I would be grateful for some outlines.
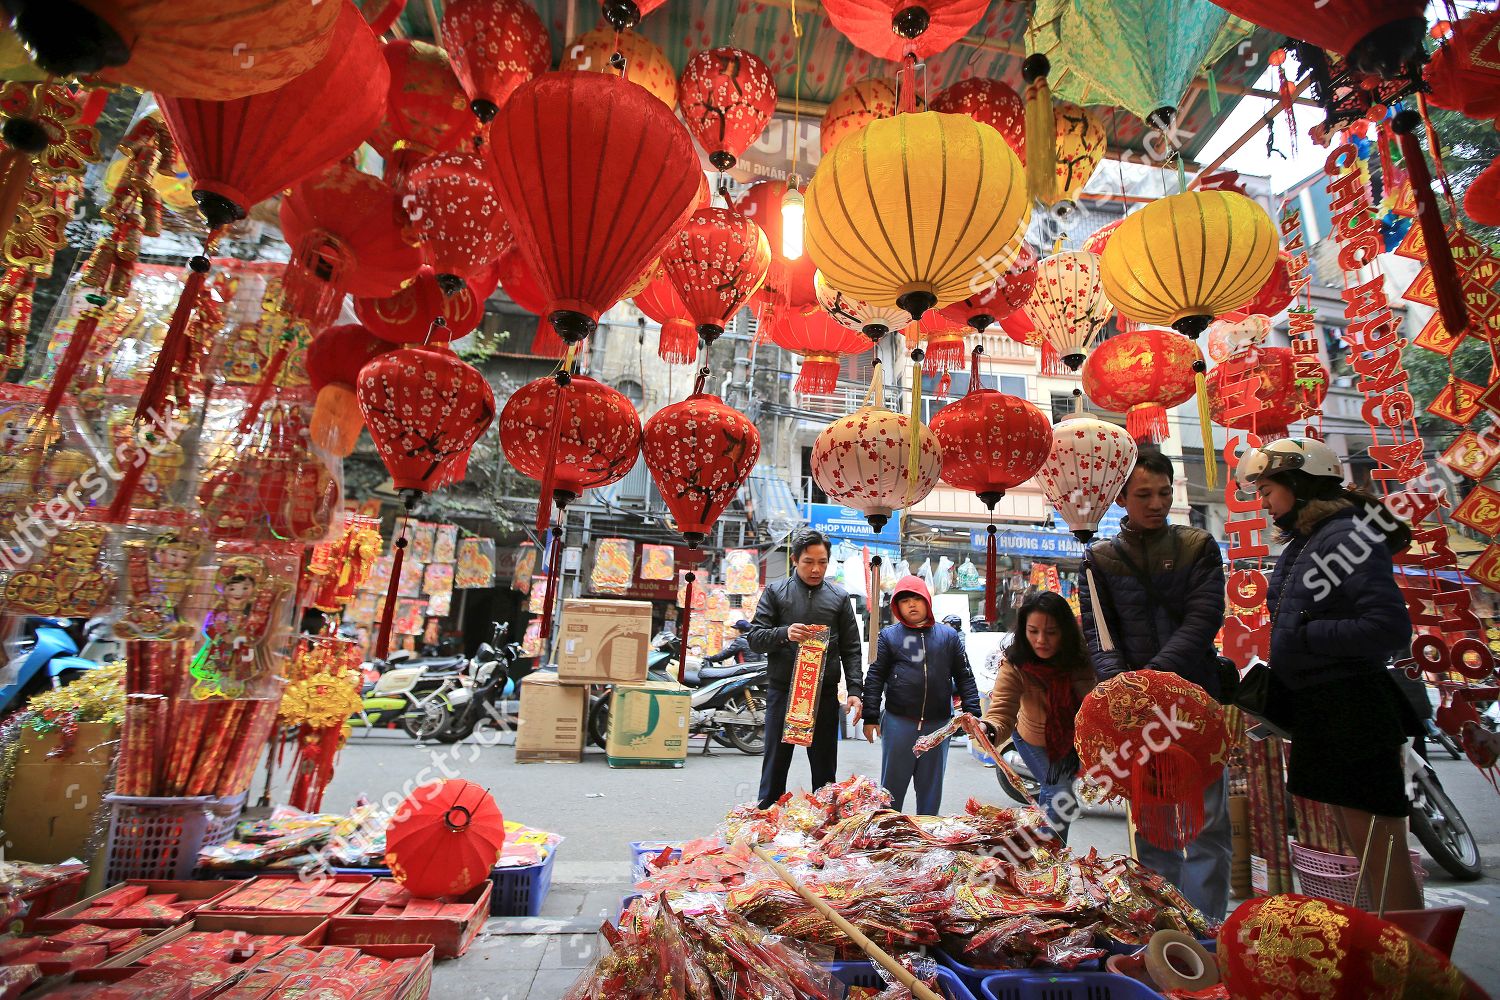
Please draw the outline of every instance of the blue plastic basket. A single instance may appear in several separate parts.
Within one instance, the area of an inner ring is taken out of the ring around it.
[[[496,868],[491,871],[492,890],[490,915],[495,916],[539,916],[550,887],[553,864],[556,854],[556,847],[540,864],[518,868]],[[381,877],[390,877],[390,869],[379,867],[364,868],[331,868],[333,874],[360,874]]]
[[[1011,971],[974,967],[966,965],[940,947],[929,949],[934,958],[944,966],[957,974],[971,990],[978,990],[982,982],[1000,972]],[[1080,964],[1077,971],[1100,971],[1102,967],[1099,960],[1090,960]],[[1046,974],[1050,974],[1047,969],[1019,970],[1022,971],[1036,971]]]
[[[980,985],[980,1000],[1163,1000],[1162,994],[1131,978],[1104,972],[1050,973],[1025,970],[1021,971],[994,973]]]
[[[888,985],[873,962],[833,962],[824,965],[836,979],[848,986],[884,988]],[[954,972],[939,965],[936,969],[938,992],[949,1000],[977,1000],[974,994]]]
[[[629,842],[632,858],[632,886],[647,877],[646,866],[647,861],[660,855],[667,847],[672,849],[671,857],[676,860],[682,856],[682,841],[672,841],[657,840],[653,841]]]

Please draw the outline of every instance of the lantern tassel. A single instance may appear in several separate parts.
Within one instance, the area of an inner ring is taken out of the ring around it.
[[[1048,341],[1044,340],[1040,345],[1041,357],[1041,367],[1043,374],[1060,376],[1073,374],[1062,361],[1057,349]]]
[[[1439,312],[1446,331],[1454,336],[1462,333],[1470,323],[1460,280],[1434,191],[1432,175],[1429,171],[1418,133],[1422,118],[1418,112],[1408,110],[1397,114],[1391,124],[1401,149],[1416,204],[1417,218],[1423,232],[1428,256],[1427,264],[1433,277]],[[1437,149],[1434,136],[1432,148]]]
[[[1201,359],[1194,362],[1197,407],[1200,423],[1200,432],[1202,436],[1205,467],[1205,485],[1212,491],[1218,487],[1217,470],[1217,452],[1213,442],[1209,395],[1206,386],[1206,364]]]
[[[667,364],[677,365],[692,364],[696,362],[698,349],[698,333],[692,323],[682,319],[669,319],[661,328],[658,347],[658,357]],[[763,330],[757,330],[757,337],[763,336]]]
[[[1201,788],[1192,787],[1192,779],[1200,770],[1183,749],[1167,747],[1151,754],[1143,767],[1136,769],[1131,778],[1132,792],[1131,799],[1132,815],[1142,835],[1148,843],[1166,850],[1181,850],[1197,836],[1204,823],[1204,811]]]
[[[906,486],[907,503],[909,507],[918,479],[919,473],[922,385],[922,371],[923,351],[919,347],[911,352],[912,365],[911,372],[911,394],[909,426],[907,480]]]
[[[985,602],[985,616],[987,621],[992,624],[998,621],[997,564],[997,528],[992,522],[987,528],[986,577]]]
[[[867,593],[867,606],[869,610],[869,634],[868,638],[867,663],[874,664],[877,659],[878,651],[880,588],[882,557],[877,554],[869,558],[870,574]]]
[[[540,633],[544,643],[550,639],[557,595],[557,581],[560,574],[560,567],[564,529],[562,524],[553,527],[548,559],[548,570],[545,584],[544,607]]]
[[[85,296],[89,304],[79,318],[59,365],[52,375],[52,380],[41,411],[44,418],[50,417],[57,412],[63,396],[72,383],[92,342],[106,302],[106,298],[93,292]]]
[[[836,389],[840,366],[837,356],[822,354],[809,354],[803,358],[793,390],[800,394],[831,393]]]
[[[696,574],[692,571],[688,571],[684,578],[686,583],[685,590],[684,606],[681,618],[681,626],[679,636],[678,681],[680,685],[686,686],[686,662],[688,646],[688,632],[690,628],[694,589]]]
[[[188,327],[202,291],[211,265],[207,256],[197,255],[189,261],[190,273],[172,317],[155,364],[140,397],[134,419],[138,421],[147,419],[164,405],[170,381],[185,357],[189,348]],[[210,244],[215,236],[210,234]]]
[[[931,377],[957,370],[963,370],[966,350],[962,337],[944,337],[929,339],[923,362],[923,373]]]
[[[388,587],[378,633],[375,654],[376,659],[383,660],[387,658],[395,610],[398,598],[405,551],[408,544],[406,536],[406,523],[403,519],[401,536],[394,544],[394,553]]]
[[[1056,181],[1056,126],[1048,78],[1050,63],[1045,55],[1037,53],[1027,57],[1023,64],[1022,76],[1026,83],[1024,102],[1024,123],[1026,158],[1026,181],[1032,197],[1049,206],[1057,200]]]
[[[1157,403],[1144,403],[1133,407],[1127,412],[1126,427],[1128,432],[1137,441],[1145,441],[1160,442],[1168,436],[1169,430],[1166,408]]]

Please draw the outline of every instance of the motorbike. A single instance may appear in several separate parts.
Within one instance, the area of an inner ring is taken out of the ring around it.
[[[18,644],[18,651],[0,673],[0,711],[4,711],[24,695],[28,696],[48,687],[59,688],[83,672],[98,667],[100,662],[79,656],[79,645],[67,630],[72,624],[68,619],[52,618],[27,619],[25,627],[26,633]],[[102,619],[96,619],[93,631],[107,628]]]
[[[1477,842],[1465,819],[1446,793],[1433,767],[1419,749],[1420,738],[1408,742],[1406,752],[1408,796],[1411,801],[1410,828],[1431,857],[1453,877],[1462,881],[1473,881],[1482,878],[1482,860]]]
[[[502,731],[514,731],[519,717],[519,682],[533,668],[520,664],[524,651],[518,643],[500,644],[504,631],[499,623],[495,623],[494,639],[496,644],[482,643],[476,652],[469,684],[451,692],[446,699],[446,717],[444,726],[435,738],[440,742],[453,744],[469,737],[482,725],[492,725]],[[511,684],[515,684],[515,697],[507,699],[506,694]]]
[[[349,720],[350,727],[364,727],[367,734],[377,727],[389,727],[399,724],[413,739],[424,740],[436,736],[446,721],[446,697],[461,684],[461,668],[466,661],[461,657],[430,661],[413,661],[408,654],[397,652],[386,661],[374,661],[366,668],[377,676],[364,690],[361,709]]]

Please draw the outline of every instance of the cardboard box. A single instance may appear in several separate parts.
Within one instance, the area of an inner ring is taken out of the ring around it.
[[[640,685],[616,686],[613,693],[606,750],[610,767],[682,767],[686,759],[691,711],[691,691],[672,682],[648,682]]]
[[[106,780],[118,737],[117,727],[103,723],[81,723],[67,753],[54,758],[47,755],[60,747],[63,736],[57,731],[42,735],[26,729],[21,732],[13,779],[5,804],[5,814],[0,823],[5,833],[7,858],[42,863],[55,863],[82,856],[95,825],[96,812],[103,807]]]
[[[563,683],[558,674],[548,671],[538,671],[526,676],[522,681],[518,728],[516,740],[516,758],[517,762],[557,760],[576,762],[581,761],[589,704],[588,687]]]
[[[564,683],[585,684],[638,683],[646,679],[652,620],[651,603],[634,601],[563,599],[555,650],[558,676]]]

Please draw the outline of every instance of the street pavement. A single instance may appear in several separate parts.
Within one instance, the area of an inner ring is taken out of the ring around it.
[[[323,807],[345,811],[361,796],[395,801],[412,786],[444,776],[460,776],[490,789],[507,818],[562,834],[550,893],[540,918],[492,918],[469,952],[462,959],[439,963],[433,978],[434,998],[471,997],[477,1000],[556,1000],[595,957],[599,923],[614,916],[622,896],[630,891],[630,841],[683,840],[711,834],[731,806],[755,797],[761,759],[716,746],[706,758],[695,749],[682,770],[610,769],[600,751],[590,749],[581,764],[544,763],[516,764],[512,747],[504,745],[419,746],[396,731],[356,734],[342,753]],[[1500,996],[1500,912],[1500,796],[1470,763],[1433,758],[1441,780],[1480,840],[1487,875],[1480,882],[1458,883],[1426,858],[1428,905],[1457,904],[1469,907],[1454,956],[1459,965],[1480,984]],[[957,745],[950,748],[943,811],[956,813],[971,796],[986,802],[1008,804],[992,772]],[[1073,825],[1069,843],[1077,849],[1097,848],[1104,854],[1124,853],[1127,844],[1123,810],[1093,807]],[[862,742],[840,743],[840,777],[855,771],[879,778],[879,747]],[[799,753],[789,781],[794,788],[808,781],[806,757]]]

